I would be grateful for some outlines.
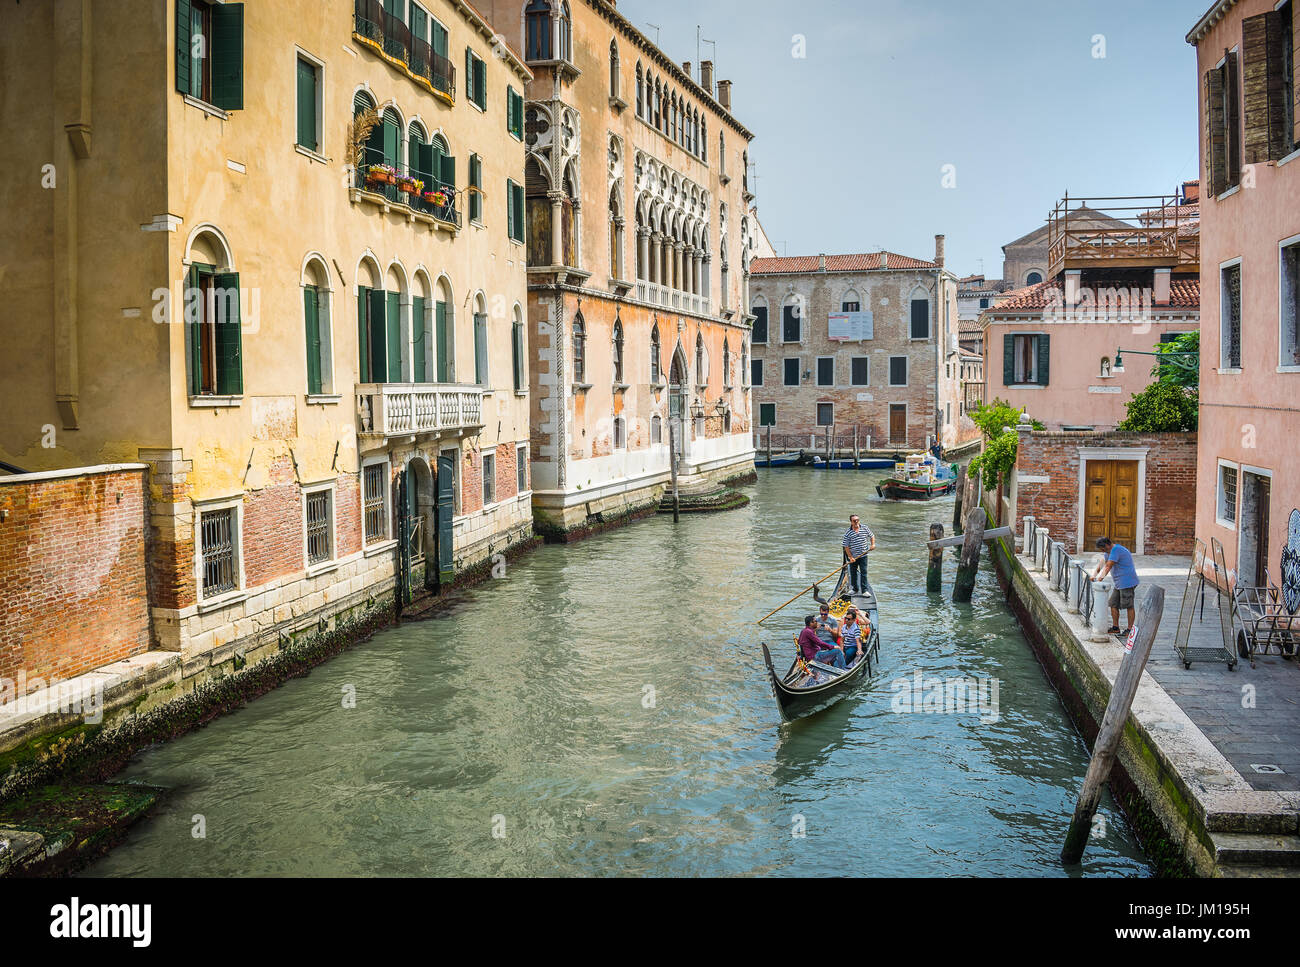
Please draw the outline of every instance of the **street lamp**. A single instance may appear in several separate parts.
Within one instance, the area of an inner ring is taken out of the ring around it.
[[[1167,363],[1188,372],[1195,372],[1199,370],[1199,350],[1191,351],[1150,352],[1129,350],[1129,354],[1144,355],[1156,357],[1163,363]],[[1123,356],[1124,350],[1118,347],[1112,369],[1112,373],[1124,373]]]
[[[704,417],[705,410],[697,395],[690,407],[690,411],[693,418],[700,419]]]

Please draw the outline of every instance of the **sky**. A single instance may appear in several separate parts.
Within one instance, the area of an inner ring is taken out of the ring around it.
[[[696,30],[716,43],[715,76],[733,81],[733,115],[755,135],[750,152],[759,216],[779,255],[853,253],[886,249],[919,258],[933,258],[935,234],[946,234],[946,267],[957,273],[1001,277],[1003,245],[1042,225],[1054,204],[1067,190],[1071,196],[1164,195],[1199,174],[1196,52],[1183,38],[1210,6],[1210,0],[1090,0],[1086,3],[1018,0],[728,0],[619,0],[619,10],[675,61],[697,63]],[[701,44],[702,59],[711,59],[713,45]]]

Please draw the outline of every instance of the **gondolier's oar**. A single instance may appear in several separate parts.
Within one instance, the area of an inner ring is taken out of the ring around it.
[[[804,589],[784,603],[776,609],[758,620],[757,624],[761,624],[766,620],[780,611],[808,592],[812,590],[819,584],[825,581],[842,570],[844,564],[842,564],[818,581]]]

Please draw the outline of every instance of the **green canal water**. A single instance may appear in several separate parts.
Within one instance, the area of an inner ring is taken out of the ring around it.
[[[743,875],[1062,876],[1057,859],[1088,754],[1007,610],[990,569],[981,574],[972,607],[924,593],[925,540],[930,520],[951,521],[952,503],[886,504],[875,499],[873,473],[780,470],[761,473],[747,509],[682,521],[659,517],[570,546],[547,546],[509,566],[505,576],[463,593],[448,615],[393,628],[199,732],[139,754],[120,777],[172,787],[170,798],[88,873],[101,876],[400,875]],[[869,570],[881,605],[881,673],[838,706],[810,719],[782,727],[762,668],[761,639],[785,662],[809,597],[760,630],[753,621],[835,565],[848,512],[859,511],[879,537]],[[999,716],[895,711],[918,670],[924,679],[997,679]],[[1113,804],[1104,802],[1104,834],[1090,841],[1084,875],[1149,876],[1149,865]],[[807,578],[793,576],[801,553]]]

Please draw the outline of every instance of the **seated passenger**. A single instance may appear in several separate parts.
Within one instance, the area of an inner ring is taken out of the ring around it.
[[[805,659],[818,661],[842,669],[846,667],[843,649],[838,645],[833,644],[829,648],[813,627],[818,623],[816,615],[808,615],[805,619],[805,627],[799,637],[799,649]]]
[[[856,608],[850,607],[846,613],[842,633],[842,639],[845,657],[848,664],[852,665],[857,655],[863,631],[862,625],[858,624],[858,614]]]
[[[835,646],[839,644],[840,632],[840,626],[838,621],[829,614],[829,604],[823,603],[820,607],[820,615],[817,621],[816,634],[827,646]]]

